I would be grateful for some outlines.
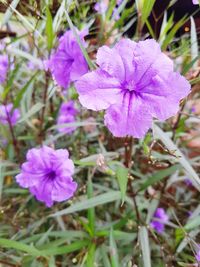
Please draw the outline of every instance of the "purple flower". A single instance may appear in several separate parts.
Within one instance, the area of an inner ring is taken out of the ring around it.
[[[113,19],[116,20],[120,19],[120,16],[117,8],[114,8],[112,16]]]
[[[42,60],[39,64],[39,62],[37,63],[30,61],[28,61],[27,65],[28,69],[33,70],[41,70],[45,67],[43,67],[43,63]],[[48,67],[47,68],[48,70]]]
[[[4,124],[5,125],[11,123],[13,125],[15,125],[20,117],[20,114],[19,109],[13,109],[13,105],[14,104],[10,103],[6,105],[0,105],[0,123]]]
[[[184,181],[187,186],[192,186],[193,185],[192,182],[189,178],[185,178]]]
[[[119,5],[124,1],[122,0],[118,0],[116,1],[117,5]]]
[[[8,57],[5,55],[0,55],[0,83],[4,83],[5,82],[8,70],[9,63],[8,61]]]
[[[73,161],[69,159],[69,152],[65,149],[61,149],[55,150],[46,146],[42,146],[44,147],[38,149],[34,148],[29,150],[26,156],[27,162],[23,163],[21,167],[21,173],[16,176],[16,180],[22,188],[29,188],[30,192],[36,197],[36,199],[45,203],[47,207],[51,207],[53,205],[54,201],[59,202],[69,199],[73,196],[77,188],[77,183],[73,181],[72,176],[74,172],[74,166]]]
[[[136,43],[128,39],[121,39],[112,49],[106,46],[101,47],[98,51],[97,58],[98,69],[82,76],[76,84],[80,102],[85,107],[96,111],[106,109],[105,119],[105,123],[114,136],[121,137],[129,135],[138,138],[143,137],[151,126],[153,117],[157,118],[163,121],[176,114],[179,108],[179,101],[189,94],[190,88],[189,82],[180,74],[173,71],[173,63],[165,54],[161,52],[159,44],[155,40],[150,39]]]
[[[192,0],[193,4],[196,4],[194,5],[199,4],[199,0]]]
[[[102,15],[106,13],[108,6],[108,2],[103,0],[101,0],[101,1],[96,3],[94,7],[94,8],[98,13]]]
[[[81,76],[86,73],[87,73],[88,69],[87,63],[76,40],[72,31],[68,30],[59,40],[59,44],[57,49],[55,53],[51,55],[50,59],[45,64],[47,68],[51,71],[52,75],[58,84],[59,85],[65,88],[69,87],[70,82],[75,81]],[[83,40],[84,34],[82,31],[81,33],[77,31],[83,43]]]
[[[169,221],[169,217],[168,216],[163,208],[157,208],[157,209],[154,215],[154,219],[150,224],[150,226],[154,229],[159,233],[163,233],[164,232],[165,224]]]
[[[68,123],[72,123],[75,122],[75,116],[77,115],[78,111],[75,107],[74,102],[72,101],[68,101],[70,102],[63,103],[60,108],[57,121],[57,125]],[[63,132],[68,134],[74,131],[77,128],[72,126],[73,127],[62,127],[58,128],[59,133],[60,132]]]
[[[200,247],[199,245],[199,249],[196,254],[195,257],[198,262],[200,262]]]

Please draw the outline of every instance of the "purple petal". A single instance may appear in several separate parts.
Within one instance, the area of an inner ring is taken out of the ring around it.
[[[133,53],[136,47],[136,43],[135,42],[130,40],[131,39],[124,39],[126,38],[122,39],[115,45],[115,48],[118,52],[121,57],[122,60],[124,65],[125,73],[125,79],[127,82],[132,79],[133,79],[134,75],[135,69],[133,62]]]
[[[80,80],[76,82],[76,87],[79,94],[79,99],[81,103],[83,106],[93,110],[100,110],[108,108],[110,105],[116,103],[120,98],[121,90],[120,86],[121,86],[119,81],[116,78],[112,77],[104,71],[100,70],[98,70],[86,74],[80,78]]]
[[[142,88],[148,85],[151,81],[152,77],[153,77],[158,74],[162,76],[166,74],[168,75],[168,73],[173,71],[173,63],[166,55],[161,52],[159,44],[154,40],[152,39],[147,39],[149,40],[142,41],[138,43],[137,44],[134,51],[133,50],[134,58],[133,63],[135,66],[135,76],[134,78],[136,83],[140,87],[140,91],[142,91]]]
[[[164,225],[163,223],[156,221],[152,221],[150,224],[151,227],[159,233],[163,233],[164,231],[165,226]]]
[[[158,76],[155,77],[149,87],[145,88],[142,93],[142,97],[143,99],[152,110],[151,112],[153,116],[161,120],[165,120],[173,116],[178,112],[179,108],[179,104],[180,100],[187,96],[189,93],[191,88],[189,82],[182,76],[178,73],[170,73],[167,78],[166,80],[162,79]],[[167,107],[166,105],[167,102]]]
[[[124,95],[123,101],[119,104],[115,104],[110,107],[106,112],[105,119],[105,124],[115,137],[124,137],[128,135],[138,138],[143,137],[151,126],[152,122],[152,118],[148,110],[145,106],[143,102],[139,97],[135,97],[134,94],[128,93]]]
[[[57,201],[63,201],[68,199],[72,197],[77,189],[77,183],[73,181],[69,178],[67,177],[63,178],[59,177],[61,178],[55,180],[53,187],[52,194],[52,200]]]
[[[45,203],[47,207],[51,207],[53,204],[52,194],[53,186],[53,182],[49,180],[45,179],[44,179],[40,182],[39,186],[36,186],[30,187],[30,191],[36,198],[36,199]]]
[[[112,49],[108,48],[110,47],[104,46],[100,48],[99,47],[97,54],[97,63],[101,69],[105,71],[113,77],[123,82],[125,78],[125,70],[123,62],[121,57],[118,52],[115,48]]]

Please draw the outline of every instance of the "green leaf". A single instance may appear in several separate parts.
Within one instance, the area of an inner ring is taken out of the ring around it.
[[[2,97],[4,100],[10,91],[12,87],[18,72],[21,66],[21,64],[17,64],[15,67],[15,68],[10,74],[8,78],[8,81],[3,92]]]
[[[124,167],[120,166],[118,166],[116,172],[118,182],[121,193],[122,203],[123,204],[125,200],[126,192],[127,188],[128,176],[128,169]]]
[[[192,16],[190,17],[191,25],[191,31],[190,35],[191,45],[191,58],[193,62],[196,58],[198,58],[199,53],[198,52],[198,44],[197,33],[196,29],[195,22]],[[195,69],[196,68],[198,67],[198,63],[196,60],[193,65]]]
[[[111,267],[111,265],[108,257],[106,245],[105,247],[104,243],[101,247],[100,251],[101,249],[101,252],[103,264],[104,267]]]
[[[37,112],[41,110],[41,109],[44,105],[41,103],[37,103],[25,114],[24,115],[18,122],[19,123],[23,122],[27,120],[32,116],[37,113]]]
[[[53,45],[54,38],[53,25],[52,16],[50,11],[47,5],[46,8],[46,31],[47,41],[47,45],[49,52],[52,49]]]
[[[113,233],[113,229],[111,229],[110,234],[110,242],[109,247],[110,251],[111,265],[113,267],[119,267],[119,258],[116,244]]]
[[[189,221],[184,227],[185,230],[191,230],[198,227],[200,224],[200,215],[198,216],[197,216],[189,220]]]
[[[164,41],[163,40],[162,49],[165,50],[167,49],[167,47],[173,39],[177,31],[185,24],[187,20],[187,16],[184,16],[182,19],[177,22],[167,35]]]
[[[143,4],[141,12],[142,12],[142,23],[144,24],[148,18],[152,10],[155,3],[155,0],[143,0]]]
[[[13,0],[11,4],[9,6],[5,13],[3,18],[2,25],[5,25],[7,22],[8,24],[8,22],[11,17],[13,13],[13,12],[10,6],[13,6],[11,7],[16,8],[18,4],[20,1],[21,0]]]
[[[41,251],[43,255],[48,256],[61,255],[73,252],[79,250],[83,249],[84,248],[88,245],[90,241],[88,240],[80,240],[68,245],[59,247],[53,247],[49,249],[43,250]]]
[[[178,228],[176,229],[175,230],[175,236],[176,244],[178,245],[181,240],[185,237],[185,233],[182,228]]]
[[[151,261],[150,250],[149,243],[148,232],[145,226],[141,226],[139,230],[139,239],[142,252],[143,263],[144,265],[142,266],[147,267],[151,267]]]
[[[169,176],[175,172],[176,170],[180,169],[180,165],[178,164],[173,166],[172,166],[164,170],[159,171],[152,175],[151,177],[147,178],[147,179],[140,187],[139,191],[145,190],[145,189],[151,185],[153,185],[158,182],[165,178],[165,177]]]
[[[96,246],[94,243],[90,245],[89,250],[87,256],[86,267],[94,267],[95,257],[95,250]]]
[[[86,210],[89,208],[95,207],[97,206],[106,204],[120,199],[121,197],[121,193],[118,191],[111,191],[106,193],[90,198],[91,199],[86,199],[82,198],[82,201],[75,204],[68,208],[57,212],[49,216],[52,217],[59,216],[68,214],[73,213],[79,211]]]
[[[154,124],[153,130],[154,132],[155,138],[157,138],[161,140],[164,145],[169,149],[167,150],[173,151],[177,159],[176,159],[182,166],[185,170],[188,176],[192,181],[194,186],[200,191],[200,179],[198,175],[190,164],[189,159],[187,159],[179,149],[169,137],[160,127]]]
[[[95,68],[96,67],[91,60],[86,50],[83,45],[79,36],[77,33],[77,32],[73,24],[67,11],[65,11],[66,16],[70,29],[71,29],[82,52],[84,57],[85,57],[86,62],[87,60],[88,66],[89,66],[91,70]]]
[[[167,11],[165,11],[162,24],[160,32],[159,41],[161,47],[166,37],[167,32],[171,29],[173,25],[174,16],[173,12],[171,15],[168,21],[167,20]]]
[[[40,253],[42,252],[38,250],[33,246],[29,246],[21,242],[7,239],[1,238],[0,239],[0,246],[6,248],[10,248],[25,252],[29,254],[34,256],[38,256],[38,257],[44,254]]]
[[[31,78],[19,92],[16,97],[14,101],[14,106],[15,108],[19,106],[21,100],[24,94],[30,85],[34,80],[36,76],[38,73],[35,73]]]
[[[89,210],[88,208],[88,218],[90,230],[92,234],[92,236],[94,236],[95,230],[95,210],[94,208],[90,208]],[[89,177],[88,182],[87,189],[87,193],[88,199],[92,198],[93,196],[93,186],[92,181]]]

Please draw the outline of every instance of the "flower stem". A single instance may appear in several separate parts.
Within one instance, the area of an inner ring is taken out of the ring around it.
[[[49,79],[48,72],[45,72],[45,87],[43,97],[43,103],[44,105],[41,112],[40,124],[39,137],[39,143],[41,144],[45,136],[45,132],[43,128],[44,122],[44,118],[46,107],[47,94],[48,90]]]

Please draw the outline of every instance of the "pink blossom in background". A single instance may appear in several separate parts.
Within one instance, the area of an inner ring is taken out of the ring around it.
[[[6,55],[0,55],[0,83],[4,83],[6,79],[9,65],[8,58]]]
[[[97,2],[94,7],[94,9],[99,13],[97,14],[105,15],[105,14],[108,9],[109,5],[109,1],[105,0],[100,0],[102,1]],[[113,10],[112,17],[113,20],[118,20],[120,18],[120,14],[119,13],[118,8],[115,7]],[[121,4],[122,0],[120,0],[116,2],[117,6],[119,6]]]
[[[108,8],[108,3],[109,5],[108,1],[104,0],[101,0],[95,4],[94,8],[98,13],[102,15],[105,14]]]
[[[69,30],[65,32],[65,33],[59,40],[59,44],[57,48],[56,52],[51,55],[50,59],[45,62],[45,67],[49,69],[52,74],[53,77],[56,81],[58,85],[64,88],[67,88],[72,81],[76,81],[77,79],[88,71],[88,66],[86,61],[79,46],[73,33],[71,30]],[[83,44],[84,44],[84,37],[85,33],[83,32],[79,32],[77,31],[80,37]]]
[[[82,76],[75,84],[79,95],[79,99],[82,105],[86,108],[97,111],[106,109],[105,120],[105,124],[115,137],[119,137],[132,136],[138,138],[144,137],[144,136],[152,124],[153,117],[157,118],[163,121],[169,118],[177,113],[179,109],[179,101],[188,95],[191,87],[188,81],[178,73],[173,71],[173,64],[172,60],[162,53],[159,45],[155,40],[151,39],[141,41],[137,43],[128,39],[122,39],[112,48],[105,46],[98,49],[97,58],[98,69]]]
[[[6,105],[0,105],[0,123],[5,124],[3,125],[8,125],[10,121],[11,125],[15,125],[19,119],[20,118],[20,114],[19,109],[13,109],[13,105],[14,104],[10,103]]]
[[[45,64],[46,60],[44,63],[42,61],[39,63],[38,64],[34,62],[30,61],[28,61],[27,64],[28,69],[31,70],[43,70],[44,68],[43,64],[44,64]],[[48,61],[47,64],[48,65]],[[48,70],[48,66],[47,67]]]
[[[192,0],[193,4],[199,4],[199,0]]]
[[[195,257],[198,262],[200,262],[200,247],[199,245],[199,249],[196,254]]]
[[[79,111],[75,108],[75,104],[71,99],[71,101],[64,103],[63,102],[60,108],[57,121],[57,125],[65,124],[70,123],[74,123],[76,120],[76,118],[75,118],[78,112]],[[59,132],[63,132],[67,134],[71,133],[72,132],[77,128],[73,126],[68,127],[66,126],[64,127],[59,127],[58,130]]]
[[[154,218],[150,224],[151,227],[159,233],[163,233],[165,228],[165,224],[169,221],[169,217],[168,216],[163,208],[157,208],[157,209],[154,215]]]
[[[65,149],[61,149],[55,150],[46,146],[41,147],[43,148],[34,148],[29,150],[26,156],[26,162],[22,164],[21,168],[21,172],[16,176],[16,180],[22,188],[29,188],[30,191],[36,198],[38,200],[45,203],[47,207],[51,207],[55,202],[60,202],[71,198],[74,194],[77,188],[77,183],[73,181],[72,175],[74,174],[74,166],[73,161],[69,159],[69,152]]]

